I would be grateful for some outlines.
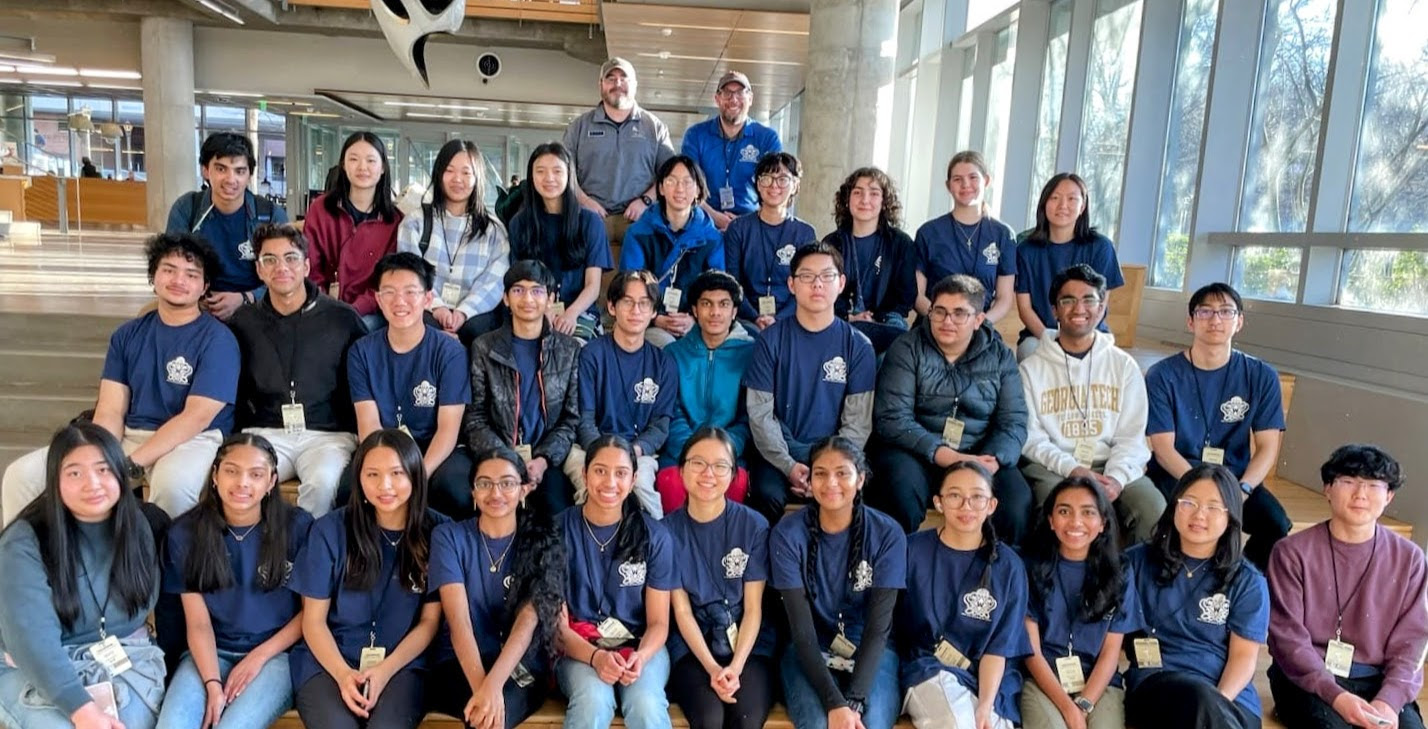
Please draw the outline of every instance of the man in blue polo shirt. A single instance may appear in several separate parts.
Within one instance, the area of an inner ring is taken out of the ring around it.
[[[262,284],[255,267],[257,256],[252,239],[257,227],[265,223],[287,223],[287,213],[268,199],[255,196],[248,188],[256,161],[249,138],[233,132],[218,132],[209,136],[200,148],[201,172],[207,188],[180,196],[171,207],[166,229],[169,234],[193,233],[210,244],[218,256],[218,267],[211,275],[212,284],[201,304],[206,311],[225,321],[244,303],[252,303],[263,295]]]
[[[744,379],[749,423],[757,453],[749,452],[750,492],[746,503],[774,523],[781,517],[790,495],[805,499],[810,496],[809,450],[816,441],[835,434],[847,437],[862,447],[871,433],[877,359],[867,338],[835,314],[835,303],[846,282],[841,254],[829,244],[817,242],[802,245],[791,260],[789,285],[796,302],[795,316],[777,321],[762,333]]]
[[[749,118],[748,112],[753,100],[752,87],[746,75],[738,71],[730,70],[721,77],[713,98],[720,112],[717,116],[692,126],[684,134],[681,153],[695,160],[703,172],[708,183],[710,197],[701,204],[719,230],[723,231],[735,217],[752,212],[760,207],[755,188],[755,166],[764,155],[782,150],[781,140],[775,130]]]
[[[658,519],[664,515],[655,485],[658,453],[667,439],[678,396],[678,375],[674,362],[659,348],[647,342],[644,335],[654,316],[657,283],[650,272],[638,270],[616,273],[607,290],[607,305],[615,323],[611,332],[586,344],[579,356],[579,418],[576,446],[572,446],[563,468],[574,487],[576,504],[585,502],[586,488],[584,473],[587,446],[604,434],[619,435],[633,444],[637,457],[634,492],[644,510]]]
[[[1179,476],[1202,462],[1223,464],[1239,479],[1246,496],[1243,512],[1243,529],[1249,536],[1243,555],[1265,572],[1273,544],[1288,534],[1291,524],[1281,504],[1262,484],[1278,458],[1285,423],[1278,374],[1269,364],[1233,348],[1233,337],[1246,323],[1240,294],[1226,283],[1211,283],[1191,295],[1186,323],[1193,336],[1191,348],[1154,364],[1146,374],[1149,415],[1146,430],[1154,457],[1147,473],[1164,494],[1169,494]]]
[[[454,336],[423,322],[423,315],[432,301],[433,265],[413,252],[388,254],[376,265],[377,302],[389,326],[360,338],[348,351],[348,376],[356,417],[359,442],[378,429],[397,428],[406,431],[423,451],[425,468],[430,480],[430,507],[451,515],[463,515],[467,504],[442,499],[443,494],[470,493],[472,463],[465,447],[459,444],[463,413],[471,398],[466,354]],[[352,478],[345,478],[335,506],[346,505]]]
[[[157,308],[120,326],[111,337],[101,377],[93,421],[116,435],[128,457],[131,479],[148,475],[149,500],[175,518],[193,506],[207,481],[215,453],[233,424],[240,360],[238,344],[226,326],[200,309],[199,303],[219,262],[209,245],[194,236],[160,234],[147,241],[148,270],[157,300]],[[44,489],[47,447],[20,457],[6,470],[0,490],[0,526],[7,524]]]

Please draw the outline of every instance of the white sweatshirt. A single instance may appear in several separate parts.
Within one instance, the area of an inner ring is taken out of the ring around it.
[[[1021,454],[1064,478],[1079,465],[1074,455],[1078,440],[1088,439],[1094,444],[1094,462],[1105,462],[1103,473],[1125,485],[1143,476],[1151,455],[1145,433],[1148,414],[1148,402],[1144,378],[1134,358],[1114,345],[1114,335],[1097,331],[1091,351],[1082,359],[1067,355],[1056,339],[1057,330],[1047,329],[1037,350],[1019,366],[1029,416],[1027,437]]]

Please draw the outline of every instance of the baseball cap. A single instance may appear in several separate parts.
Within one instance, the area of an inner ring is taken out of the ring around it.
[[[751,90],[751,85],[747,76],[739,71],[730,70],[723,75],[720,79],[716,89],[722,90],[728,84],[732,82],[737,82],[743,86],[746,90]]]
[[[605,79],[613,69],[621,69],[630,80],[635,80],[635,71],[631,63],[627,60],[620,57],[612,57],[603,64],[600,71],[600,78]]]

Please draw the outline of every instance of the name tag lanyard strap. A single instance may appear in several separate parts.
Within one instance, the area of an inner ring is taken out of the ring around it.
[[[732,594],[728,584],[732,578],[722,577],[720,571],[716,567],[716,562],[705,555],[693,533],[698,524],[691,519],[690,542],[690,549],[698,566],[717,588],[720,598],[726,607],[742,602],[739,594]],[[722,521],[722,533],[718,551],[724,551],[732,546],[733,538],[731,532],[732,519],[729,518],[727,506],[725,510],[716,520]],[[741,578],[737,583],[741,593],[743,582]]]
[[[608,582],[608,574],[613,562],[613,556],[610,564],[605,565],[603,570],[596,569],[594,565],[588,566],[586,570],[586,575],[597,597],[597,624],[605,618],[612,617],[613,609],[610,598],[606,589]],[[595,536],[592,526],[582,513],[581,518],[592,542],[599,548],[598,552],[590,555],[595,562],[603,561],[603,557],[597,555],[604,555],[607,546],[617,539],[623,522],[617,522],[615,531],[607,542],[602,545]]]
[[[1341,641],[1342,631],[1342,620],[1346,605],[1341,599],[1340,595],[1336,555],[1337,551],[1334,546],[1334,538],[1326,521],[1324,527],[1328,536],[1333,574],[1337,615],[1335,631],[1335,641]],[[1379,541],[1376,525],[1370,555],[1363,572],[1353,590],[1350,594],[1351,598],[1358,594],[1371,570]]]
[[[778,236],[776,245],[764,246],[764,258],[766,262],[766,295],[774,296],[773,272],[777,264],[777,253],[788,243],[789,231],[793,227],[788,224],[793,215],[786,212],[784,221],[777,226]],[[760,228],[760,237],[764,238],[764,230],[769,227],[760,217],[758,221]]]
[[[378,597],[375,606],[371,608],[369,624],[369,648],[377,648],[377,621],[383,613],[383,607],[395,575],[400,556],[394,552],[391,566],[386,572],[386,576],[380,584]],[[385,534],[379,534],[379,538],[385,539]]]
[[[1074,627],[1079,617],[1079,606],[1075,603],[1069,590],[1066,590],[1061,577],[1060,569],[1062,561],[1058,554],[1056,561],[1056,568],[1053,572],[1052,577],[1053,585],[1061,592],[1067,612],[1067,656],[1075,657],[1074,646]]]
[[[1085,388],[1086,400],[1084,407],[1076,391],[1069,366],[1069,356],[1063,347],[1063,361],[1067,377],[1068,386],[1073,403],[1081,417],[1083,430],[1083,439],[1089,438],[1089,411],[1091,406],[1090,387],[1093,368],[1094,344],[1088,353],[1085,361],[1086,367],[1086,383]]]
[[[1154,617],[1158,618],[1163,615],[1173,615],[1179,613],[1192,598],[1206,578],[1214,573],[1213,569],[1207,569],[1200,577],[1190,584],[1185,597],[1168,613],[1162,609],[1164,602],[1164,594],[1168,586],[1157,586],[1156,596],[1153,602],[1154,608]],[[1146,622],[1151,637],[1157,636],[1157,629],[1148,614]],[[1180,576],[1179,570],[1177,570],[1174,580],[1178,580]]]
[[[856,310],[852,313],[861,313],[868,309],[863,293],[863,272],[855,238],[854,238],[850,230],[844,233],[847,242],[845,259],[849,262],[847,269],[855,274],[853,285],[853,303]],[[884,237],[881,228],[873,234],[877,237],[877,244],[875,248],[873,263],[880,268],[880,260],[884,252]]]
[[[107,617],[107,613],[110,601],[111,591],[106,588],[106,594],[102,604],[99,600],[93,586],[91,578],[89,574],[89,566],[85,564],[85,583],[89,593],[96,607],[100,609],[98,633],[101,641],[105,640],[108,636],[106,628]]]
[[[281,350],[276,329],[267,329],[265,333],[268,337],[279,357],[285,379],[289,381],[289,390],[290,404],[297,405],[294,370],[296,359],[297,341],[301,335],[295,332],[289,339],[286,359],[281,357]],[[296,313],[300,327],[302,318],[312,302],[306,302]]]
[[[1202,416],[1202,422],[1205,429],[1203,441],[1203,447],[1209,448],[1212,444],[1211,437],[1211,425],[1214,408],[1213,404],[1206,405],[1201,383],[1200,369],[1195,365],[1193,347],[1186,353],[1191,363],[1192,377],[1196,388],[1197,408]],[[1227,368],[1231,363],[1226,363]]]
[[[521,371],[516,367],[515,374],[515,396],[513,444],[518,445],[523,444],[522,429],[522,416]],[[541,414],[543,422],[548,420],[547,402],[544,390],[543,369],[545,362],[545,351],[542,341],[539,345],[537,362],[536,383],[539,393]]]
[[[946,641],[951,644],[947,637],[951,627],[957,617],[956,604],[960,597],[972,592],[968,589],[971,570],[959,581],[956,593],[950,595],[949,603],[943,609],[937,605],[936,595],[937,575],[950,570],[937,569],[937,560],[934,556],[933,582],[934,592],[932,601],[933,609],[941,630],[938,641]],[[973,564],[977,561],[982,561],[982,568],[977,578],[976,585],[976,590],[987,590],[990,583],[990,562],[984,560],[977,554],[973,559]],[[939,551],[946,546],[940,540],[941,533],[939,528]]]

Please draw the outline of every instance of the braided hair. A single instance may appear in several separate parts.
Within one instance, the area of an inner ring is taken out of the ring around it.
[[[865,509],[861,483],[852,504],[852,518],[849,529],[850,543],[844,575],[851,583],[857,566],[866,558],[865,529]],[[816,499],[803,510],[808,534],[807,556],[804,565],[805,590],[811,603],[815,600],[815,581],[819,546],[823,536],[819,521],[820,507]],[[851,462],[860,481],[864,481],[870,472],[864,453],[853,441],[845,437],[835,435],[820,440],[812,446],[809,457],[810,463],[814,463],[827,452],[835,452]]]
[[[617,562],[643,562],[649,553],[650,539],[649,530],[643,519],[638,500],[632,494],[626,496],[621,507],[621,524],[616,538],[613,559]],[[595,439],[587,449],[586,470],[587,483],[589,470],[596,454],[603,449],[612,448],[620,451],[626,455],[633,471],[639,461],[630,442],[618,435],[606,434]]]

